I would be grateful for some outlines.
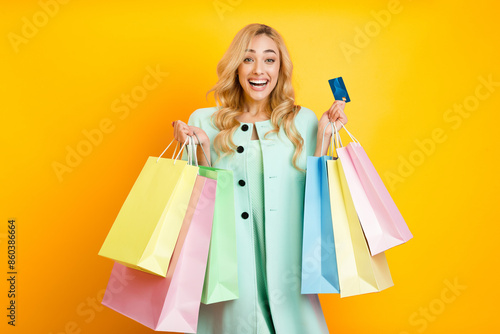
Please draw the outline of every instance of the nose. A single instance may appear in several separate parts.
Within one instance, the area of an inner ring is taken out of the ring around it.
[[[258,75],[265,73],[263,71],[263,64],[262,66],[261,62],[257,61],[255,62],[254,63],[253,73],[255,74]]]

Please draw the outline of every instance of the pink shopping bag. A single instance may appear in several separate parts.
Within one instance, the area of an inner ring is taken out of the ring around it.
[[[413,237],[401,214],[376,170],[360,143],[354,137],[344,126],[344,128],[353,141],[349,143],[346,147],[341,147],[337,149],[338,156],[342,164],[355,207],[372,256],[381,253],[388,249],[406,242]]]
[[[157,331],[167,331],[196,333],[198,317],[204,280],[212,226],[216,187],[217,181],[197,175],[193,190],[185,218],[183,222],[166,277],[162,277],[127,267],[118,263],[114,264],[109,282],[102,303],[114,310],[140,323]],[[126,277],[126,283],[119,289],[110,285],[116,281],[115,277]]]

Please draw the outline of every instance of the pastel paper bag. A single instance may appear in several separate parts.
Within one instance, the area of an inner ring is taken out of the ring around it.
[[[157,331],[167,331],[196,333],[198,317],[210,240],[215,201],[216,181],[198,175],[187,211],[171,261],[166,277],[162,277],[144,272],[115,263],[107,289],[102,303],[120,313],[140,323]],[[119,289],[113,290],[112,282],[115,277],[127,277],[127,283]]]
[[[203,166],[199,166],[199,174],[203,176],[217,180],[217,186],[212,231],[202,298],[203,304],[208,304],[236,299],[239,297],[238,282],[238,274],[235,219],[234,202],[233,172],[229,170]]]
[[[186,161],[163,158],[149,157],[140,174],[127,197],[100,250],[99,255],[110,258],[124,265],[165,277],[181,225],[185,215],[187,207],[198,171],[198,167],[188,165]]]
[[[334,236],[330,206],[330,200],[327,169],[327,161],[332,159],[331,155],[319,157],[309,156],[307,160],[304,206],[303,231],[302,257],[301,290],[301,294],[334,293],[339,293],[339,282],[335,249]]]
[[[394,285],[393,284],[387,261],[384,253],[380,253],[374,256],[371,256],[357,215],[345,176],[340,159],[327,160],[327,164],[332,217],[340,287],[340,296],[344,297],[380,291]]]
[[[363,148],[360,144],[344,126],[344,128],[354,141],[350,143],[345,147],[337,149],[338,155],[344,168],[349,187],[353,195],[353,201],[361,223],[371,254],[375,255],[396,246],[406,242],[413,237],[401,214],[376,170]]]

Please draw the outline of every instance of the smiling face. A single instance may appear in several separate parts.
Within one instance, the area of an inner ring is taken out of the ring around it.
[[[279,75],[280,63],[280,57],[278,48],[275,42],[270,38],[264,34],[254,36],[246,52],[245,57],[243,61],[239,66],[237,71],[240,84],[244,91],[245,101],[250,102],[263,102],[267,100],[270,94],[276,86]]]

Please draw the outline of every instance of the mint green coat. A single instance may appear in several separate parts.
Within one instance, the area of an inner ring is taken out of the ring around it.
[[[292,161],[294,147],[281,128],[279,136],[274,132],[264,139],[265,133],[272,129],[271,121],[255,122],[256,130],[261,141],[264,176],[264,204],[267,283],[271,316],[276,332],[280,334],[319,334],[328,332],[321,306],[317,295],[304,295],[300,294],[303,212],[305,181],[305,173],[293,168]],[[233,141],[239,148],[233,155],[222,158],[213,167],[233,170],[234,180],[236,232],[237,238],[238,275],[240,299],[208,305],[201,305],[197,334],[235,334],[258,333],[256,322],[256,305],[257,301],[255,279],[255,255],[252,240],[252,210],[248,185],[240,185],[239,180],[247,181],[247,159],[251,159],[250,141],[254,123],[241,123],[233,137]],[[315,155],[318,121],[314,112],[309,109],[302,107],[295,119],[295,125],[304,140],[304,149],[298,161],[299,168],[306,169],[306,157]],[[219,131],[212,125],[210,117],[216,111],[216,107],[197,109],[189,118],[188,124],[204,129],[210,140],[212,164],[216,161],[217,155],[213,148],[214,138]]]

